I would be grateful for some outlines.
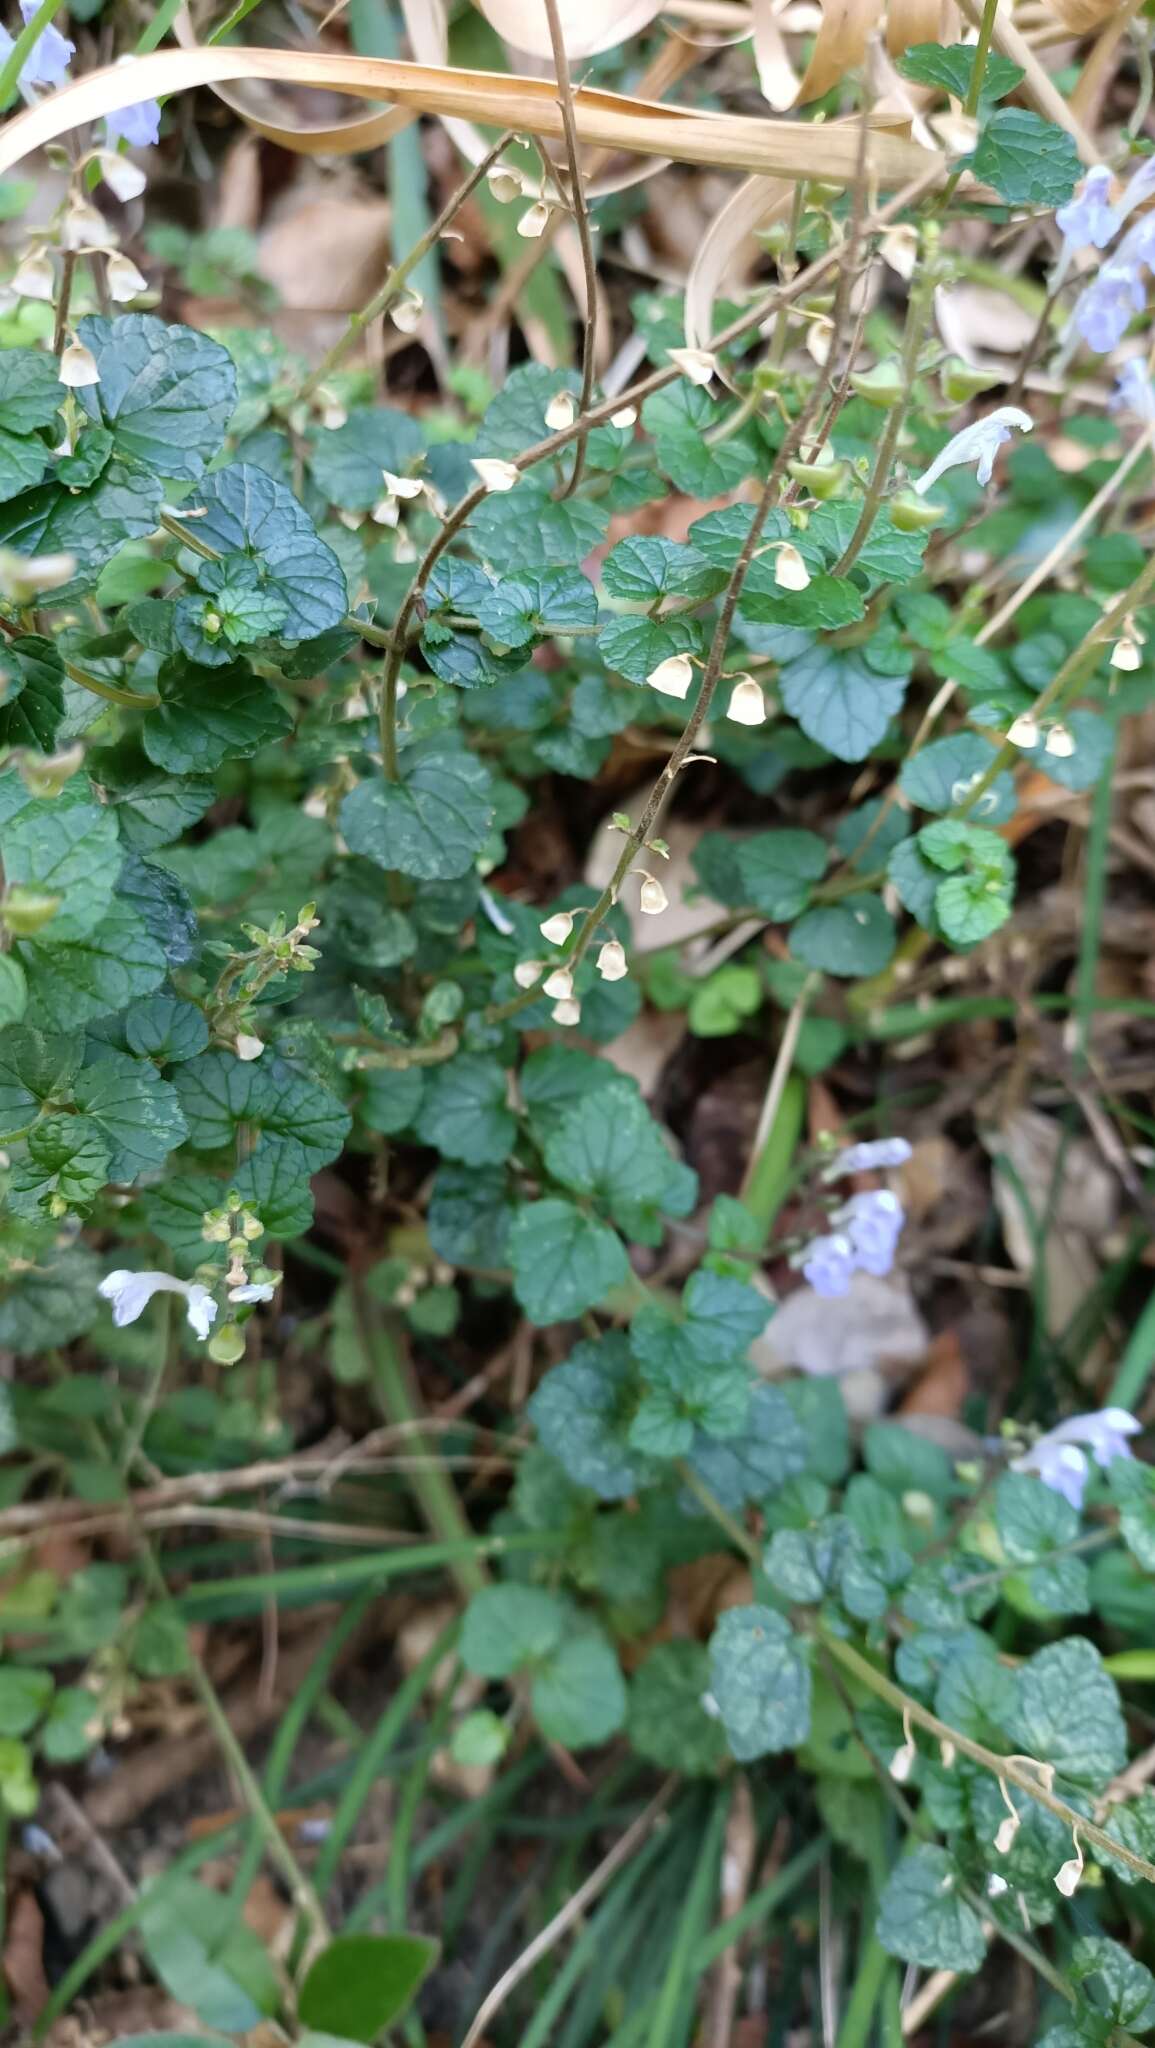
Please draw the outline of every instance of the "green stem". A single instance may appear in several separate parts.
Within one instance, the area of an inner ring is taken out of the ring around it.
[[[929,222],[925,225],[919,251],[919,264],[909,293],[901,354],[902,397],[887,416],[859,519],[844,554],[833,572],[836,577],[846,576],[869,536],[886,490],[899,439],[912,400],[919,359],[939,273],[936,261],[937,229]]]
[[[1076,1041],[1073,1060],[1077,1073],[1086,1074],[1089,1039],[1101,942],[1114,797],[1113,779],[1120,727],[1112,725],[1109,755],[1103,763],[1094,794],[1086,850],[1086,865],[1076,986]]]
[[[859,1965],[853,1989],[837,2035],[836,2048],[867,2048],[873,2020],[888,1974],[894,1968],[892,1959],[872,1932],[865,1946]]]
[[[1146,1393],[1155,1361],[1155,1289],[1142,1309],[1128,1341],[1109,1395],[1109,1404],[1136,1412]]]
[[[741,1197],[747,1208],[761,1226],[764,1241],[768,1237],[788,1187],[793,1157],[804,1127],[807,1090],[802,1076],[790,1072],[786,1077],[773,1121],[760,1148],[754,1155],[750,1172]]]
[[[63,4],[63,0],[43,0],[31,18],[22,28],[0,70],[0,110],[6,110],[15,95],[20,74],[25,61],[45,28],[50,25]]]
[[[213,1618],[214,1613],[232,1615],[254,1611],[274,1592],[284,1604],[348,1596],[354,1588],[368,1581],[382,1586],[396,1577],[453,1565],[467,1557],[498,1557],[523,1550],[548,1552],[562,1547],[562,1536],[517,1531],[459,1541],[408,1545],[396,1549],[269,1573],[242,1575],[214,1581],[203,1581],[176,1598],[175,1606],[185,1618]]]
[[[972,75],[964,106],[964,113],[971,118],[977,116],[993,35],[999,0],[985,0],[974,57]]]

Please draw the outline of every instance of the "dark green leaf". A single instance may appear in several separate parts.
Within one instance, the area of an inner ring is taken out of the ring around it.
[[[1082,171],[1078,150],[1068,131],[1033,111],[1018,107],[997,108],[985,123],[972,159],[975,176],[993,187],[1003,199],[1013,204],[1029,203],[1052,210],[1069,200]]]
[[[439,1943],[429,1938],[405,1933],[340,1935],[328,1942],[311,1964],[298,1993],[297,2012],[301,2024],[347,2041],[370,2044],[405,2011],[439,1954]]]
[[[517,1134],[516,1120],[507,1106],[507,1082],[504,1068],[497,1059],[482,1055],[460,1054],[445,1065],[434,1067],[426,1075],[424,1098],[415,1126],[418,1139],[440,1151],[444,1157],[474,1167],[501,1165],[511,1153]]]
[[[210,773],[228,758],[245,759],[292,730],[292,717],[274,689],[243,664],[207,673],[179,659],[164,665],[160,674],[161,705],[147,714],[142,725],[142,742],[151,762],[172,775]]]
[[[620,1500],[636,1492],[644,1480],[644,1466],[630,1451],[622,1419],[634,1381],[626,1338],[613,1332],[602,1339],[580,1343],[563,1363],[545,1374],[530,1401],[528,1411],[542,1443],[576,1485],[589,1488],[604,1500]]]
[[[909,47],[898,60],[898,68],[902,75],[920,84],[941,87],[954,98],[966,102],[973,77],[976,52],[975,46],[956,43],[945,47],[936,43],[921,43]],[[980,107],[1004,96],[1015,89],[1024,76],[1022,69],[996,51],[988,51],[980,91]]]
[[[932,1844],[921,1844],[900,1861],[883,1888],[876,1927],[878,1939],[889,1953],[928,1970],[937,1968],[971,1974],[982,1966],[986,1945],[980,1917],[959,1893],[959,1876],[948,1851]]]
[[[599,1631],[587,1625],[570,1634],[550,1653],[532,1679],[531,1702],[534,1717],[546,1738],[570,1750],[602,1744],[622,1727],[626,1717],[627,1696],[616,1653]]]
[[[520,1208],[509,1232],[509,1255],[513,1269],[515,1294],[531,1321],[541,1326],[571,1318],[600,1302],[611,1289],[624,1283],[629,1269],[624,1246],[614,1230],[585,1216],[575,1204],[559,1199],[542,1199]]]
[[[780,682],[783,703],[808,736],[840,759],[852,762],[864,759],[883,738],[892,719],[901,711],[906,689],[907,675],[882,675],[871,669],[859,648],[839,649],[820,642],[785,665]]]
[[[809,1666],[791,1628],[782,1615],[763,1605],[731,1608],[721,1615],[710,1640],[710,1688],[735,1758],[744,1762],[795,1747],[805,1741],[810,1727],[811,1683]]]
[[[207,463],[219,452],[236,400],[236,374],[229,352],[203,332],[182,325],[168,325],[148,314],[126,313],[111,319],[91,314],[79,323],[80,338],[95,356],[100,372],[100,383],[82,388],[76,395],[89,417],[111,428],[117,453],[157,477],[190,481],[200,479]]]
[[[542,1659],[561,1643],[569,1617],[565,1604],[554,1594],[542,1588],[513,1584],[490,1585],[473,1596],[466,1611],[461,1638],[461,1656],[466,1669],[486,1678],[506,1677],[524,1665]]]
[[[285,620],[277,636],[288,645],[315,638],[341,622],[348,607],[344,573],[335,554],[318,536],[311,520],[292,493],[265,472],[249,464],[232,464],[205,477],[181,511],[189,531],[199,542],[223,555],[247,555],[257,567],[261,587],[277,596],[285,606]]]
[[[804,914],[791,929],[789,943],[792,955],[812,968],[843,977],[856,978],[881,972],[893,955],[896,939],[894,921],[877,895],[854,895],[835,903],[815,907]]]
[[[341,811],[341,829],[352,851],[373,861],[377,866],[427,881],[452,879],[469,871],[492,828],[492,782],[483,763],[470,753],[442,751],[435,744],[411,751],[402,760],[404,780],[394,783],[379,779],[361,783],[345,798]]]

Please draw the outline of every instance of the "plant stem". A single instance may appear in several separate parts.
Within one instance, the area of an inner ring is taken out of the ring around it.
[[[919,358],[938,275],[935,254],[938,230],[926,223],[915,277],[909,293],[901,356],[902,398],[888,413],[857,525],[844,553],[833,573],[838,578],[846,576],[869,536],[881,504],[913,393]]]
[[[750,1159],[739,1191],[739,1198],[745,1200],[754,1181],[761,1158],[772,1137],[807,1009],[822,979],[818,974],[809,974],[806,979],[787,1017],[752,1146]]]
[[[368,326],[386,311],[391,301],[396,298],[412,272],[435,245],[462,205],[513,138],[513,131],[505,131],[490,150],[456,187],[439,214],[405,256],[389,270],[381,286],[363,308],[351,315],[346,331],[330,349],[318,367],[307,376],[296,395],[295,402],[308,403],[341,363]]]
[[[571,75],[557,0],[545,0],[565,141],[571,199],[581,252],[586,300],[582,352],[581,388],[578,404],[579,419],[583,418],[590,408],[594,380],[597,322],[597,268],[587,202],[584,190]],[[580,481],[585,459],[586,435],[584,429],[577,438],[572,472],[560,496],[571,496]]]
[[[62,353],[67,342],[68,323],[77,256],[73,250],[65,250],[62,260],[60,287],[55,313],[52,351],[58,358]],[[0,95],[2,95],[2,81],[0,81]]]
[[[984,0],[983,12],[974,54],[972,75],[964,106],[964,113],[973,119],[977,114],[992,41],[999,0]]]

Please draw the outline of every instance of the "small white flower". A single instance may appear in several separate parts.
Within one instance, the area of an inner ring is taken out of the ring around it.
[[[661,883],[654,877],[647,874],[643,876],[639,899],[639,907],[642,913],[649,915],[658,915],[665,911],[668,906],[668,897]]]
[[[115,303],[121,304],[130,302],[148,289],[148,281],[128,256],[115,251],[107,259],[107,279],[110,296]]]
[[[777,548],[775,566],[775,582],[778,587],[799,592],[807,588],[811,580],[810,573],[800,552],[791,543],[783,543]]]
[[[1061,1866],[1054,1879],[1055,1885],[1062,1895],[1068,1898],[1072,1897],[1076,1891],[1084,1871],[1084,1858],[1082,1848],[1076,1832],[1073,1837],[1074,1856]]]
[[[982,486],[990,482],[995,458],[1000,448],[1012,438],[1012,430],[1031,432],[1034,423],[1030,416],[1018,408],[1002,407],[963,429],[949,441],[922,476],[914,481],[913,489],[924,496],[943,474],[954,467],[976,465],[977,480]]]
[[[729,720],[747,726],[758,726],[765,722],[766,714],[766,703],[762,689],[752,677],[744,674],[735,681],[726,715]]]
[[[271,1301],[276,1293],[276,1283],[271,1281],[262,1283],[252,1282],[232,1287],[228,1291],[228,1300],[233,1303],[265,1303]]]
[[[986,1892],[987,1896],[993,1899],[1002,1896],[1009,1890],[1008,1881],[997,1873],[991,1873],[987,1879]]]
[[[831,1181],[851,1173],[898,1168],[910,1160],[913,1151],[908,1141],[895,1137],[876,1140],[864,1140],[837,1153],[825,1168],[822,1176],[825,1181]]]
[[[116,151],[99,151],[98,160],[102,179],[121,203],[126,203],[140,196],[147,187],[147,177],[136,162]]]
[[[940,1758],[943,1769],[948,1770],[952,1768],[956,1760],[957,1752],[955,1743],[948,1739],[941,1739],[940,1744]]]
[[[904,1784],[909,1780],[917,1759],[917,1751],[913,1740],[907,1740],[892,1755],[888,1768],[889,1775],[896,1784]]]
[[[1010,1851],[1021,1825],[1021,1819],[1017,1812],[1009,1815],[1001,1822],[994,1839],[994,1846],[998,1854],[1005,1855]]]
[[[321,414],[321,425],[327,431],[337,431],[347,423],[348,415],[346,408],[338,402],[331,401],[324,404]]]
[[[208,1289],[200,1283],[187,1283],[163,1272],[148,1270],[140,1272],[117,1269],[107,1275],[99,1285],[98,1293],[112,1305],[114,1325],[123,1327],[136,1321],[154,1295],[160,1292],[176,1293],[185,1297],[187,1321],[202,1342],[207,1339],[217,1314],[217,1305]]]
[[[1017,748],[1030,751],[1038,745],[1040,737],[1040,729],[1037,721],[1032,713],[1027,712],[1017,715],[1008,730],[1006,737],[1009,743]]]
[[[1110,667],[1121,671],[1132,672],[1141,666],[1141,652],[1135,641],[1129,637],[1124,637],[1114,645],[1110,658]]]
[[[497,202],[503,205],[511,202],[521,196],[523,189],[522,180],[515,172],[499,164],[491,167],[485,176],[490,193]]]
[[[581,1010],[580,1002],[573,998],[564,998],[556,1002],[551,1013],[553,1020],[561,1026],[570,1027],[577,1025],[580,1020]]]
[[[115,238],[112,231],[97,208],[88,202],[73,202],[64,215],[61,232],[61,245],[66,251],[77,252],[87,248],[105,249],[111,246]]]
[[[24,606],[36,595],[60,588],[71,580],[76,573],[77,561],[73,555],[65,553],[28,557],[21,557],[6,549],[0,549],[0,592],[16,604]]]
[[[407,335],[414,334],[419,327],[424,310],[424,301],[421,295],[414,291],[409,291],[390,307],[390,318],[399,331]]]
[[[11,280],[11,288],[19,297],[51,302],[55,291],[55,281],[53,265],[46,251],[41,247],[30,251],[21,262]]]
[[[550,944],[559,946],[565,943],[573,932],[574,914],[565,910],[552,915],[540,924],[539,928],[543,936]]]
[[[551,971],[542,984],[543,993],[551,998],[558,1000],[566,1000],[573,996],[573,976],[569,969],[564,967],[557,967]]]
[[[517,986],[524,990],[533,986],[540,980],[545,968],[545,963],[539,960],[527,959],[517,963],[513,970],[513,977]]]
[[[471,466],[488,492],[504,492],[513,489],[519,479],[520,471],[515,463],[497,458],[472,458]]]
[[[636,408],[631,405],[625,405],[610,415],[609,424],[616,429],[625,430],[634,426],[638,417]]]
[[[100,379],[97,363],[88,348],[78,341],[73,341],[64,350],[60,358],[58,373],[59,381],[69,388],[87,387],[99,383]]]
[[[669,359],[680,369],[690,383],[704,387],[710,383],[717,370],[717,358],[711,351],[688,348],[672,348],[668,350]]]
[[[546,407],[544,417],[546,426],[552,431],[559,431],[567,429],[573,425],[577,411],[576,402],[572,393],[567,390],[561,390],[553,396]]]
[[[396,528],[399,522],[400,513],[399,502],[394,496],[387,494],[372,508],[371,517],[373,523],[389,529]]]
[[[265,1043],[257,1034],[241,1032],[236,1036],[233,1049],[237,1058],[243,1062],[250,1063],[258,1059],[265,1049]]]
[[[415,499],[421,495],[424,488],[422,481],[416,478],[399,476],[384,469],[382,473],[387,492],[393,497],[408,500]]]
[[[598,953],[596,963],[597,969],[602,978],[612,982],[624,978],[628,973],[628,964],[624,948],[618,940],[610,940],[603,944]]]
[[[647,684],[657,692],[681,699],[685,698],[693,680],[693,664],[686,654],[680,653],[664,658],[646,677]]]
[[[1069,758],[1074,755],[1076,748],[1074,737],[1066,726],[1059,722],[1050,727],[1045,740],[1044,749],[1046,753],[1058,758]]]
[[[526,239],[538,239],[543,235],[551,216],[551,210],[544,201],[539,200],[529,207],[517,221],[517,234]]]

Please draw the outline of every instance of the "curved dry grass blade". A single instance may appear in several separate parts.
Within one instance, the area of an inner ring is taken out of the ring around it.
[[[582,59],[619,45],[647,28],[661,10],[662,0],[562,0],[559,9],[563,36],[570,58]],[[475,0],[481,12],[505,42],[521,53],[544,59],[551,58],[551,44],[541,0]]]
[[[1066,27],[1078,34],[1084,34],[1100,26],[1116,13],[1119,0],[1049,0],[1050,7]]]
[[[0,172],[9,170],[35,150],[80,126],[148,98],[245,79],[327,87],[407,110],[465,117],[558,140],[564,131],[554,83],[544,80],[353,56],[225,46],[161,51],[92,73],[11,120],[0,137]],[[779,176],[849,184],[857,171],[858,144],[853,129],[747,118],[658,105],[582,87],[573,98],[580,140],[638,154]],[[918,177],[928,169],[928,152],[902,135],[875,130],[867,146],[867,170],[878,185],[893,186]],[[347,153],[365,144],[333,129],[302,131],[245,115],[254,127],[296,153]]]
[[[777,0],[752,0],[753,47],[761,90],[769,105],[777,112],[784,112],[796,104],[799,84],[798,75],[788,53],[784,36],[777,17],[778,9]]]
[[[789,181],[756,176],[741,184],[711,222],[696,253],[687,278],[684,315],[687,344],[694,348],[708,348],[714,329],[713,315],[717,297],[742,247],[757,228],[789,211],[794,189]]]
[[[849,70],[862,63],[869,35],[883,13],[883,0],[824,0],[822,24],[798,92],[797,104],[805,105],[821,97],[839,83]]]

